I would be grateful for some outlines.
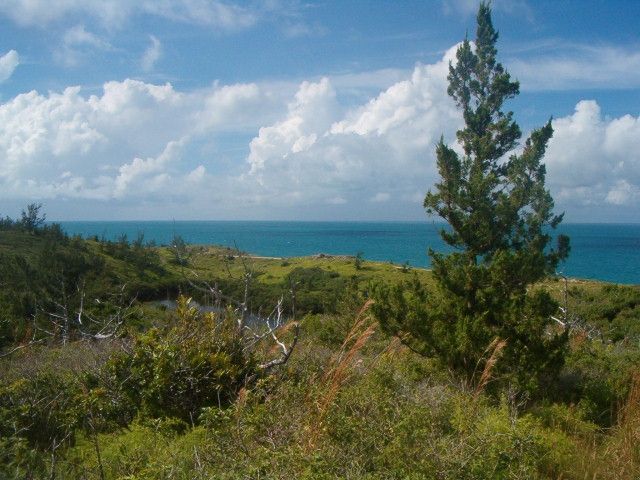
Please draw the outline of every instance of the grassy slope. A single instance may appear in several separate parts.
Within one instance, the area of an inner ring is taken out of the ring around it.
[[[0,232],[0,253],[4,253],[10,255],[19,255],[25,257],[29,262],[33,264],[37,263],[45,248],[47,239],[40,235],[31,234],[27,232],[18,230],[8,230]],[[106,254],[100,247],[99,243],[91,240],[87,240],[82,243],[87,249],[88,254],[97,256],[101,258],[105,261],[105,274],[109,277],[122,279],[124,281],[129,281],[142,279],[159,280],[161,275],[151,270],[145,270],[141,271],[125,261]],[[167,274],[171,275],[177,272],[168,264],[164,261],[162,266],[167,266]],[[75,247],[72,245],[58,247],[73,253]]]
[[[605,431],[587,419],[590,405],[579,400],[540,406],[524,414],[505,397],[498,404],[462,388],[431,360],[418,357],[377,332],[369,338],[356,331],[363,344],[350,350],[354,355],[340,355],[341,344],[354,320],[351,312],[334,316],[314,316],[303,323],[302,341],[287,367],[277,376],[241,398],[228,410],[221,413],[212,410],[199,426],[173,425],[171,419],[141,419],[125,429],[108,432],[98,436],[106,478],[515,478],[632,478],[640,472],[637,464],[640,417],[640,386],[620,423]],[[120,280],[153,286],[179,284],[195,272],[199,278],[241,278],[246,266],[262,284],[277,288],[294,270],[319,268],[347,280],[356,274],[364,284],[370,280],[398,282],[417,274],[424,282],[432,282],[430,271],[419,269],[407,273],[392,264],[363,262],[363,268],[356,269],[354,259],[341,257],[271,259],[247,256],[240,258],[222,247],[191,247],[191,264],[184,268],[173,263],[170,249],[156,248],[163,273],[151,269],[141,271],[123,260],[105,254],[98,243],[89,241],[86,246],[93,254],[103,256],[107,273]],[[640,324],[640,287],[615,287],[601,282],[569,281],[569,301],[602,327],[622,320],[635,325]],[[78,347],[37,350],[2,362],[5,378],[28,376],[36,370],[76,371],[102,361],[107,352],[95,352],[92,344],[85,344],[86,352]],[[616,348],[598,344],[594,351],[604,358],[593,364],[590,349],[572,361],[572,375],[585,375],[582,380],[598,399],[608,385],[614,363],[605,360],[618,354]],[[77,444],[59,462],[59,478],[100,478],[94,438],[79,435]],[[21,253],[34,261],[42,248],[39,238],[21,233],[0,236],[0,252]],[[543,285],[562,301],[565,283],[548,279]],[[620,370],[629,363],[621,357]],[[339,358],[352,359],[340,364]],[[622,392],[616,402],[627,396]]]
[[[167,268],[177,275],[191,275],[195,272],[201,278],[241,278],[246,268],[252,272],[257,281],[268,286],[282,285],[288,276],[297,269],[309,269],[318,268],[337,275],[345,281],[356,276],[362,289],[371,281],[396,283],[410,279],[414,274],[427,285],[435,285],[430,270],[417,268],[406,269],[389,263],[363,261],[360,269],[355,268],[355,259],[341,256],[327,257],[298,257],[282,259],[258,257],[248,254],[242,258],[235,256],[233,251],[222,247],[193,247],[190,265],[180,272],[178,267],[170,264],[171,253],[167,248],[160,249],[162,258],[167,262]],[[548,290],[562,306],[565,302],[565,294],[569,309],[574,315],[592,323],[606,333],[609,328],[616,327],[617,323],[624,322],[626,330],[640,335],[640,285],[632,286],[619,286],[610,283],[590,280],[550,278],[540,283],[540,287]]]
[[[229,250],[219,247],[209,247],[201,248],[195,247],[191,269],[200,274],[221,275],[242,276],[245,266],[262,282],[269,284],[278,284],[285,280],[288,275],[297,268],[320,268],[328,272],[334,272],[345,278],[349,278],[356,274],[361,281],[378,280],[396,282],[406,278],[408,271],[415,272],[425,281],[429,281],[431,276],[428,270],[418,269],[404,270],[400,267],[387,263],[368,262],[364,261],[361,269],[357,269],[353,258],[341,256],[309,257],[290,257],[285,259],[260,257],[249,254],[243,257],[236,256],[231,261],[228,256],[233,254]],[[165,252],[163,256],[168,256],[169,252]]]
[[[356,268],[354,258],[344,256],[269,258],[244,254],[240,256],[233,250],[225,247],[211,246],[205,247],[197,246],[189,247],[190,254],[189,265],[182,267],[173,262],[173,252],[167,247],[152,248],[158,255],[160,269],[141,269],[124,260],[107,254],[97,241],[87,240],[85,244],[90,254],[101,257],[105,263],[105,276],[114,280],[150,286],[157,286],[159,290],[163,287],[184,284],[186,278],[222,279],[227,278],[241,279],[247,268],[260,283],[273,286],[283,283],[293,270],[317,268],[338,275],[345,280],[356,276],[362,285],[372,281],[396,283],[407,279],[414,274],[427,284],[433,284],[430,270],[418,268],[407,269],[390,263],[363,261],[360,269]],[[640,285],[627,287],[612,288],[611,284],[591,280],[569,279],[567,284],[570,292],[570,301],[591,303],[592,311],[608,297],[617,304],[619,310],[638,308],[633,293],[640,294]],[[3,231],[0,235],[0,253],[21,255],[35,263],[43,248],[43,237],[19,231]],[[558,301],[564,301],[565,284],[562,280],[550,279],[542,283],[543,287],[549,289]],[[612,313],[606,310],[603,314],[611,320]]]
[[[197,278],[211,280],[225,279],[240,282],[246,269],[250,271],[257,282],[267,290],[276,291],[276,287],[284,285],[289,274],[300,269],[319,269],[345,281],[355,277],[363,288],[371,281],[397,283],[417,275],[425,284],[434,284],[429,270],[417,268],[406,269],[400,266],[386,263],[363,261],[360,269],[356,269],[355,258],[341,256],[280,258],[269,258],[244,254],[240,256],[232,249],[215,246],[189,246],[189,264],[183,268],[174,262],[173,252],[168,247],[155,247],[151,250],[158,254],[157,268],[140,268],[123,259],[107,254],[98,241],[87,240],[83,242],[89,254],[104,259],[104,271],[100,275],[113,286],[127,283],[134,292],[142,293],[143,299],[164,298],[168,295],[175,295],[179,290],[188,291],[188,280]],[[624,322],[640,324],[640,286],[625,286],[617,287],[605,282],[575,279],[569,279],[567,283],[569,307],[579,315],[596,322],[600,329],[623,318]],[[40,236],[18,231],[2,231],[0,235],[0,253],[25,256],[31,263],[36,263],[43,250],[44,239]],[[550,278],[540,285],[549,290],[560,303],[564,303],[565,281]],[[635,330],[640,331],[640,325]]]

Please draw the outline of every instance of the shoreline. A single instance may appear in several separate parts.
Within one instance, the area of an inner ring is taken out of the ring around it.
[[[369,261],[392,262],[399,266],[408,261],[415,268],[431,268],[427,252],[429,248],[444,253],[451,251],[443,242],[438,232],[445,224],[426,221],[418,222],[393,221],[385,222],[360,222],[240,221],[146,221],[141,223],[113,221],[60,222],[61,227],[69,234],[90,238],[94,236],[116,242],[124,233],[131,242],[143,235],[144,241],[162,245],[170,244],[175,234],[184,239],[188,244],[207,247],[221,245],[252,253],[256,257],[284,258],[317,255],[321,252],[330,255],[354,256],[361,251]],[[571,239],[571,253],[566,263],[560,266],[561,273],[571,277],[627,285],[640,285],[640,224],[566,224],[559,225],[557,232],[567,234]]]

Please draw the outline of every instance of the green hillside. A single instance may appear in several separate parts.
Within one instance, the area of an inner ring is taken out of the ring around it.
[[[221,247],[184,246],[179,256],[173,248],[148,245],[141,239],[114,242],[68,238],[54,226],[29,231],[16,224],[4,225],[0,234],[2,353],[0,360],[0,477],[14,478],[410,478],[638,478],[640,459],[638,428],[640,424],[640,288],[551,277],[532,289],[548,290],[562,308],[553,317],[571,324],[569,348],[560,375],[535,392],[515,390],[494,366],[502,362],[498,346],[487,350],[487,362],[470,383],[437,359],[420,356],[402,344],[404,339],[384,334],[372,313],[371,298],[380,284],[409,289],[417,282],[437,297],[431,271],[344,257],[263,258]],[[274,368],[263,366],[285,356],[264,325],[247,324],[253,331],[237,329],[247,286],[247,312],[270,317],[278,343],[290,348],[289,356]],[[204,314],[179,295],[191,297],[206,305],[217,303],[210,287],[219,288],[226,313]],[[176,311],[156,303],[166,298],[179,301]],[[276,307],[280,298],[283,322],[276,326]],[[68,332],[61,319],[69,319]]]

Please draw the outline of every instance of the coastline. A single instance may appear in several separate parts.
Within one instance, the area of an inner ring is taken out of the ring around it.
[[[428,248],[444,253],[452,251],[440,240],[439,231],[445,224],[432,222],[286,222],[264,221],[256,222],[234,221],[186,221],[104,222],[100,221],[82,222],[60,222],[68,234],[117,240],[124,233],[131,242],[142,234],[145,242],[153,242],[158,245],[169,245],[175,235],[182,237],[188,244],[204,246],[215,245],[239,249],[261,257],[283,258],[315,255],[321,252],[330,255],[354,256],[361,252],[363,258],[371,261],[390,262],[401,265],[407,262],[414,268],[430,268]],[[571,237],[571,252],[567,262],[559,267],[559,273],[570,277],[631,285],[640,285],[640,224],[561,224],[557,231]]]

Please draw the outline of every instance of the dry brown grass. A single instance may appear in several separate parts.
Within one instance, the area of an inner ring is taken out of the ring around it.
[[[617,425],[608,433],[594,437],[577,446],[577,454],[573,478],[589,480],[640,480],[640,372],[636,372],[633,377],[628,397],[621,411]]]
[[[607,475],[601,478],[614,478],[622,480],[636,480],[640,478],[640,372],[636,372],[633,377],[630,391],[625,404],[621,412],[620,419],[606,448],[604,457],[609,465]]]
[[[507,344],[506,340],[502,340],[497,336],[489,345],[485,351],[485,355],[483,356],[490,355],[486,361],[481,375],[475,386],[473,394],[475,400],[485,388],[488,383],[490,382],[493,377],[493,371],[497,362],[501,356],[503,351]]]
[[[310,451],[314,449],[320,436],[325,429],[324,420],[328,410],[335,400],[340,390],[350,377],[358,355],[369,339],[375,332],[375,324],[367,312],[374,300],[368,300],[357,314],[353,325],[341,346],[340,350],[330,360],[329,367],[322,377],[320,384],[324,387],[317,400],[313,404],[313,414],[309,416],[310,420],[308,428],[308,440],[307,449]]]

